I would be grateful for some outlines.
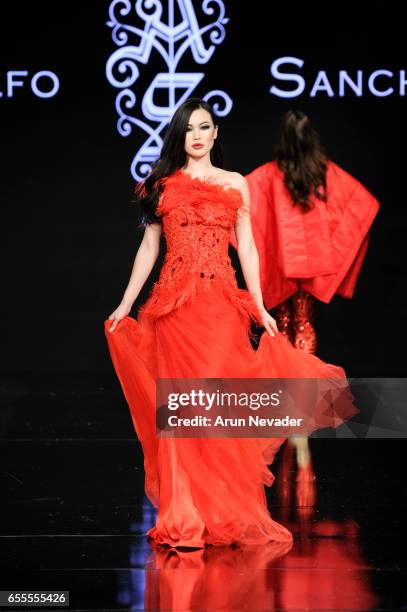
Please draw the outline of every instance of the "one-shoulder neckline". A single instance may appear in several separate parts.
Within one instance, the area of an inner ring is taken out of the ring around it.
[[[243,195],[241,191],[236,187],[230,186],[225,188],[226,183],[215,181],[216,177],[212,176],[200,177],[193,177],[188,173],[182,170],[183,169],[178,169],[173,175],[179,175],[184,177],[191,181],[192,183],[196,182],[213,187],[220,189],[222,192],[227,193],[234,192],[238,194],[243,202]]]

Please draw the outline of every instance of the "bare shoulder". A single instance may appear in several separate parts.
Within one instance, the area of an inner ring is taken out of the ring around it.
[[[247,184],[244,176],[237,172],[233,172],[224,170],[220,170],[218,176],[226,183],[233,187],[240,189],[245,189]]]

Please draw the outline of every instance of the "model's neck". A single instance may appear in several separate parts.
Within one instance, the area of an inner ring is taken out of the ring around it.
[[[206,174],[215,167],[212,165],[209,155],[201,159],[194,159],[188,156],[185,164],[183,168],[184,171],[194,176],[202,176]]]

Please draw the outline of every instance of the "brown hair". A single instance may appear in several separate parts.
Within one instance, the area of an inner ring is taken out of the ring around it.
[[[283,118],[280,140],[275,151],[275,158],[278,166],[284,173],[284,182],[292,197],[294,205],[298,204],[306,211],[313,207],[310,197],[314,194],[319,200],[326,201],[326,185],[327,157],[318,136],[307,115],[300,111],[288,111]]]

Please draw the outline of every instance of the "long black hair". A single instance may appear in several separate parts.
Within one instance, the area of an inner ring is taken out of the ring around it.
[[[328,159],[317,133],[311,124],[309,117],[301,111],[288,111],[283,118],[280,140],[275,152],[275,158],[278,166],[284,173],[284,182],[293,199],[293,205],[298,204],[306,211],[313,207],[310,197],[314,194],[319,200],[326,201],[327,197],[326,190],[326,175]]]
[[[217,123],[212,107],[205,101],[199,98],[190,98],[178,107],[171,120],[166,132],[161,152],[160,158],[154,162],[150,173],[144,181],[136,186],[135,193],[136,202],[141,207],[143,224],[160,223],[161,219],[156,213],[160,195],[164,189],[163,180],[185,165],[186,161],[185,140],[187,128],[192,112],[200,108],[206,110],[210,115],[215,127]],[[211,162],[218,167],[223,167],[223,157],[218,137],[216,138],[210,153]]]

